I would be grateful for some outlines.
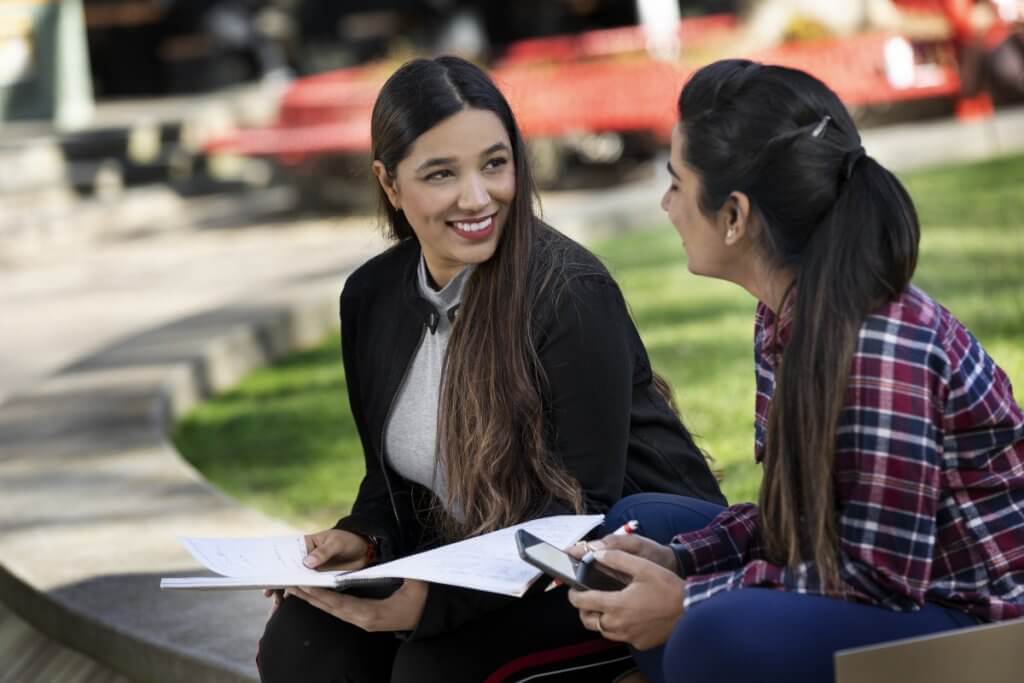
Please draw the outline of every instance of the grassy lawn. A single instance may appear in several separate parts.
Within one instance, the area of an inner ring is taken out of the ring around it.
[[[316,349],[293,356],[281,364],[252,373],[237,388],[203,405],[181,422],[173,438],[178,448],[209,480],[246,503],[306,527],[331,524],[349,507],[361,477],[363,455],[348,408],[337,336]],[[734,285],[689,275],[678,236],[667,223],[649,231],[627,235],[593,245],[620,282],[656,368],[672,383],[685,420],[726,475],[724,486],[730,501],[755,500],[760,474],[752,462],[754,381],[751,350],[753,299]],[[1024,156],[922,172],[904,178],[918,206],[924,231],[916,282],[965,322],[1019,388],[1024,384],[1024,193],[1015,179],[1024,178]]]

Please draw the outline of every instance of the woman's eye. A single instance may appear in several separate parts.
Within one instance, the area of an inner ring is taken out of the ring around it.
[[[496,157],[487,161],[485,165],[485,169],[494,169],[502,167],[508,163],[508,159],[505,157]]]
[[[445,169],[433,172],[427,175],[424,179],[428,181],[440,180],[448,178],[454,175],[450,170]]]

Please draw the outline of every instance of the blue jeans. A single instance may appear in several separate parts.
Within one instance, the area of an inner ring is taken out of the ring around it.
[[[634,658],[652,683],[683,681],[690,683],[737,681],[748,683],[784,681],[826,683],[834,681],[833,654],[838,650],[977,625],[978,621],[963,612],[928,603],[918,612],[900,612],[823,597],[766,589],[751,588],[720,593],[690,609],[679,622],[665,645],[645,651],[634,651]],[[637,494],[621,500],[606,514],[605,529],[613,530],[631,518],[640,522],[639,534],[665,544],[676,534],[704,527],[724,508],[704,501],[666,494]]]

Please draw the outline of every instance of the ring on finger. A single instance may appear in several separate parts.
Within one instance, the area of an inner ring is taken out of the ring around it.
[[[596,622],[597,627],[597,631],[602,635],[604,635],[604,632],[602,622],[603,612],[598,612]]]

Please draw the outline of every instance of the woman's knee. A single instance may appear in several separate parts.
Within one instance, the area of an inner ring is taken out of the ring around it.
[[[668,543],[675,534],[697,530],[703,528],[724,508],[714,503],[679,495],[659,493],[640,493],[628,496],[617,502],[606,515],[603,529],[606,533],[610,533],[629,520],[637,520],[640,524],[639,534],[662,543]]]
[[[309,644],[303,633],[310,627],[306,624],[310,619],[303,607],[304,603],[296,599],[291,598],[284,600],[268,620],[258,646],[257,661],[262,681],[285,680],[277,674],[292,670],[303,658],[304,650],[308,649]]]
[[[685,680],[689,683],[698,683],[703,681],[734,680],[725,675],[732,666],[730,660],[736,658],[736,620],[744,618],[727,605],[728,600],[719,600],[719,596],[686,613],[677,623],[664,649],[663,668],[666,681]]]
[[[603,527],[610,533],[624,524],[629,521],[635,519],[634,516],[637,504],[642,504],[652,494],[640,493],[628,496],[621,499],[613,505],[605,515]]]
[[[257,662],[261,680],[265,683],[280,681],[347,681],[355,682],[385,680],[395,645],[393,636],[389,634],[372,634],[341,621],[297,598],[287,598],[268,621],[259,644]]]
[[[663,663],[666,680],[685,680],[689,683],[709,681],[736,680],[754,683],[761,681],[817,681],[832,680],[831,659],[833,650],[823,646],[813,634],[835,622],[830,610],[843,603],[828,598],[796,594],[765,588],[747,588],[719,593],[688,610],[677,624],[665,648]]]

